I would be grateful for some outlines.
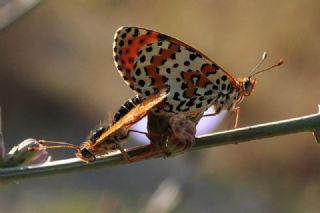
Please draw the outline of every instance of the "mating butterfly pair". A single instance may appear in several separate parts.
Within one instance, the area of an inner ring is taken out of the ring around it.
[[[121,107],[115,115],[114,124],[109,128],[103,128],[99,129],[85,142],[79,146],[63,143],[46,141],[42,141],[43,148],[54,148],[63,146],[67,148],[73,148],[77,149],[76,156],[85,161],[89,162],[94,161],[96,157],[110,152],[114,150],[120,150],[125,158],[129,160],[129,157],[121,146],[119,142],[128,136],[130,126],[135,123],[148,114],[153,118],[164,117],[169,118],[178,114],[183,116],[196,124],[210,106],[214,107],[215,115],[224,110],[230,111],[238,108],[239,103],[247,96],[251,95],[257,80],[252,78],[255,74],[265,71],[253,72],[246,78],[235,79],[225,70],[199,51],[184,43],[178,40],[158,32],[142,28],[134,27],[123,27],[118,29],[115,35],[114,46],[114,60],[117,68],[120,74],[131,89],[138,94],[137,98],[127,101],[125,105]],[[281,65],[283,63],[281,59],[279,62],[268,69]],[[266,58],[265,54],[256,67]],[[47,146],[51,143],[55,143],[57,146]]]

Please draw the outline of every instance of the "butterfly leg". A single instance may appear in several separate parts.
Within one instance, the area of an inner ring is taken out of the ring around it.
[[[235,112],[236,112],[236,116],[234,128],[237,128],[238,126],[238,124],[240,116],[240,107],[237,107],[232,110]]]
[[[235,107],[237,108],[230,109],[228,115],[228,129],[230,129],[234,128],[234,129],[238,127],[238,125],[240,114],[240,107]],[[233,117],[234,113],[236,113],[236,115],[235,120]],[[233,123],[234,121],[234,125]]]
[[[115,143],[117,146],[117,147],[121,153],[124,159],[129,162],[133,162],[133,160],[123,148],[118,140],[116,140]]]

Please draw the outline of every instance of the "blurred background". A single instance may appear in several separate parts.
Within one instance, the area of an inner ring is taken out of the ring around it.
[[[48,139],[71,142],[77,144],[84,140],[90,131],[118,109],[123,102],[133,95],[117,72],[113,62],[112,47],[114,32],[121,26],[139,26],[159,31],[179,39],[200,50],[236,77],[246,76],[265,50],[270,54],[265,66],[272,64],[280,58],[284,58],[285,64],[277,69],[260,75],[254,93],[241,104],[241,114],[239,126],[244,126],[301,116],[316,113],[320,95],[319,85],[320,49],[319,35],[320,12],[320,2],[315,0],[267,1],[226,1],[218,0],[188,1],[96,0],[92,1],[78,0],[60,1],[46,0],[19,19],[1,30],[0,35],[0,103],[2,110],[3,131],[7,150],[26,138]],[[0,212],[9,212],[165,212],[319,212],[320,206],[320,147],[309,132],[285,136],[191,152],[174,158],[150,160],[129,165],[55,176],[36,178],[0,186]],[[70,151],[56,150],[51,152],[54,160],[74,156]],[[0,1],[1,22],[15,10],[5,9],[7,1]],[[227,129],[230,121],[226,118],[215,131]],[[216,118],[207,118],[213,125]]]

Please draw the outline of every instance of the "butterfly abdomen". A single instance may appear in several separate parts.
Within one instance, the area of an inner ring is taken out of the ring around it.
[[[118,110],[115,114],[113,119],[113,123],[117,122],[118,121],[128,113],[135,107],[142,102],[142,99],[138,95],[134,97],[127,100]],[[93,131],[89,137],[89,139],[93,144],[99,139],[101,135],[109,129],[109,125],[104,125]]]
[[[110,127],[105,126],[101,126],[103,127],[100,127],[93,132],[92,133],[90,137],[89,136],[89,140],[93,142],[94,143],[106,130]]]
[[[142,102],[142,101],[141,97],[137,95],[137,96],[134,97],[127,100],[118,110],[115,114],[114,117],[114,122],[116,122],[118,121],[128,113],[135,107]]]

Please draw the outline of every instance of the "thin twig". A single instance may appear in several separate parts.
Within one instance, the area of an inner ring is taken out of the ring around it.
[[[211,147],[250,141],[257,139],[272,137],[301,132],[313,132],[313,130],[320,127],[320,114],[318,113],[302,117],[257,125],[206,135],[196,138],[196,143],[190,150],[197,150]],[[37,166],[31,166],[19,168],[10,168],[0,169],[0,181],[10,181],[39,176],[45,176],[86,170],[103,167],[107,167],[129,163],[125,161],[120,153],[116,153],[114,154],[99,158],[94,163],[85,163],[76,158],[61,160],[50,162]],[[134,158],[139,158],[143,155],[145,159],[161,157],[159,153],[154,151],[150,145],[133,148],[127,150],[129,155]],[[181,154],[182,153],[177,153],[174,155]]]
[[[0,166],[2,162],[5,154],[5,148],[3,136],[2,129],[2,110],[0,105]]]

